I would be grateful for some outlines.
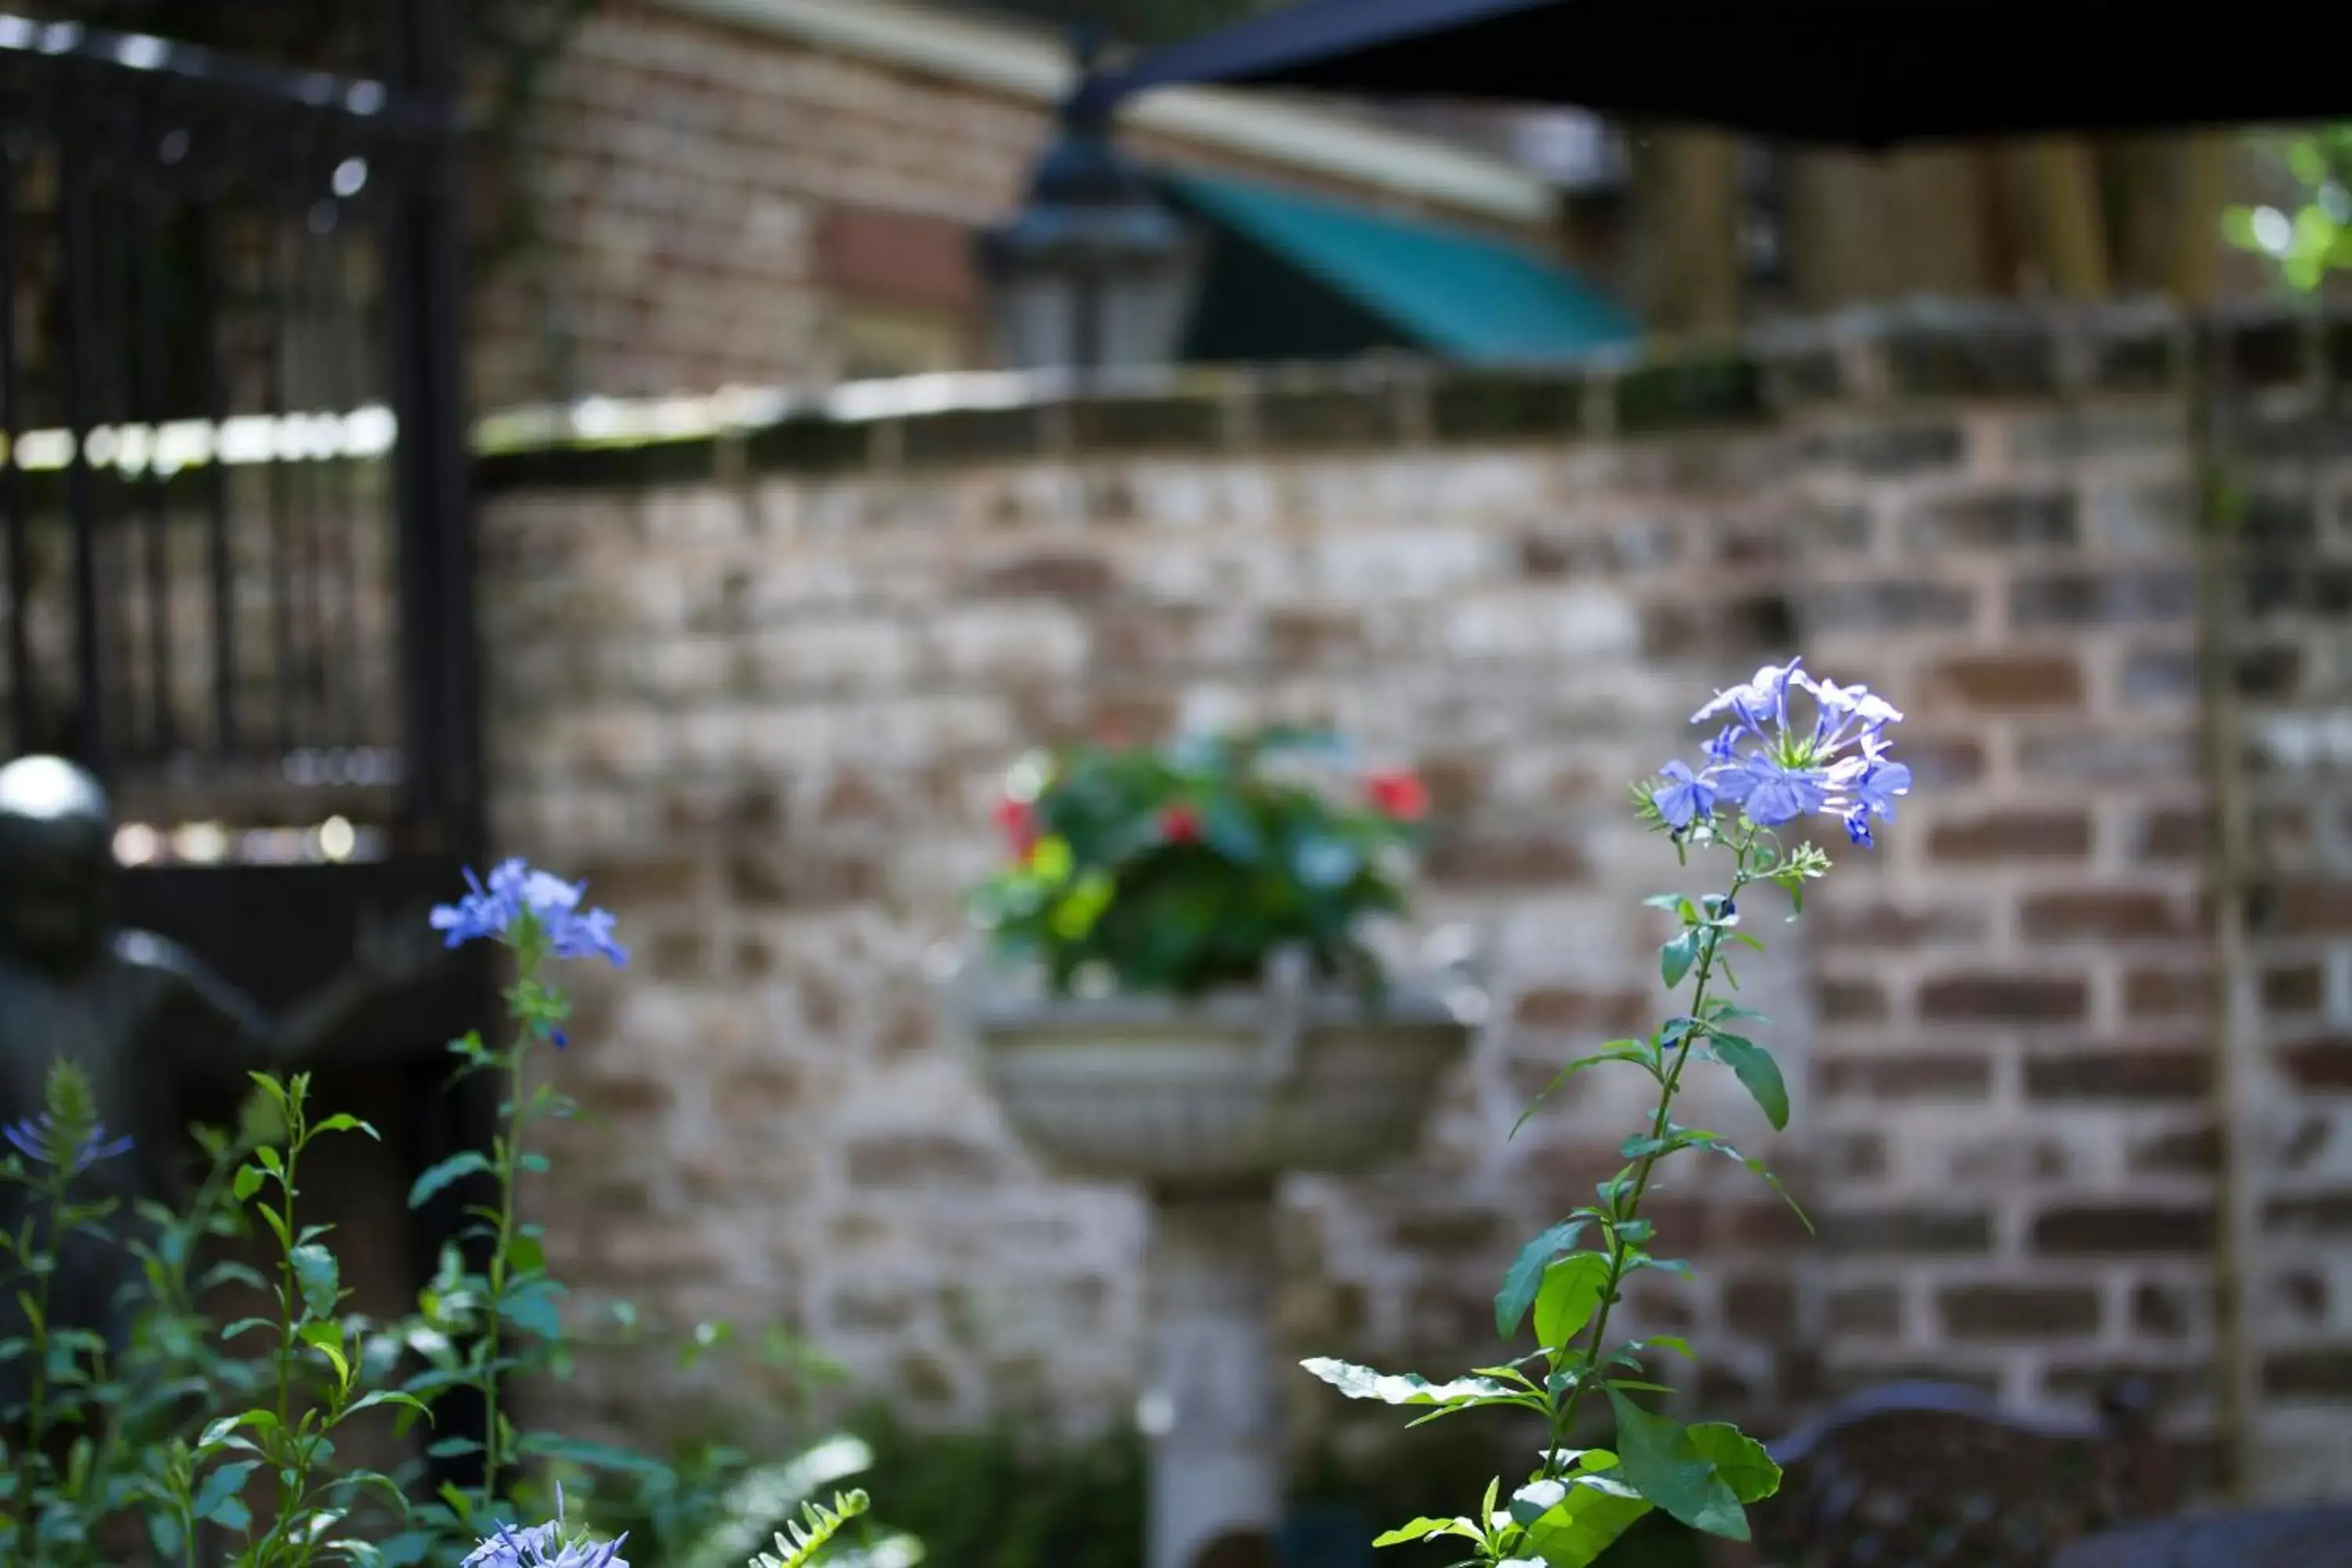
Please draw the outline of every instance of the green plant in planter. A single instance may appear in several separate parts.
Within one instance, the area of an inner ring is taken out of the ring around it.
[[[1654,1108],[1622,1145],[1622,1168],[1517,1253],[1495,1300],[1497,1331],[1509,1341],[1532,1319],[1535,1351],[1441,1384],[1321,1358],[1304,1364],[1349,1396],[1422,1408],[1423,1421],[1485,1406],[1532,1412],[1549,1429],[1538,1464],[1524,1484],[1490,1483],[1475,1511],[1454,1518],[1420,1517],[1379,1538],[1378,1545],[1457,1540],[1482,1568],[1588,1568],[1632,1527],[1658,1513],[1707,1534],[1748,1540],[1745,1507],[1775,1492],[1780,1473],[1761,1445],[1725,1422],[1681,1423],[1644,1402],[1670,1390],[1655,1379],[1669,1357],[1689,1357],[1688,1344],[1665,1335],[1613,1342],[1609,1332],[1627,1280],[1647,1269],[1687,1274],[1689,1265],[1660,1255],[1656,1226],[1640,1212],[1663,1161],[1692,1151],[1736,1159],[1780,1190],[1768,1171],[1717,1133],[1675,1121],[1677,1096],[1694,1067],[1728,1068],[1778,1130],[1788,1121],[1789,1093],[1774,1058],[1750,1037],[1759,1016],[1732,1001],[1740,953],[1764,946],[1748,928],[1753,889],[1777,887],[1801,913],[1803,888],[1830,869],[1827,856],[1790,826],[1819,814],[1838,819],[1853,843],[1865,847],[1911,784],[1909,769],[1888,755],[1887,732],[1902,715],[1865,689],[1816,679],[1792,663],[1768,668],[1700,708],[1692,721],[1719,727],[1696,768],[1677,758],[1634,790],[1636,814],[1686,861],[1693,851],[1719,853],[1730,862],[1723,892],[1699,897],[1669,892],[1646,900],[1675,924],[1659,954],[1660,974],[1679,1009],[1646,1037],[1611,1041],[1561,1068],[1551,1087],[1597,1066],[1644,1074],[1655,1088]],[[1614,1434],[1611,1446],[1577,1447],[1604,1415]],[[1792,712],[1792,693],[1810,701],[1811,717]]]
[[[1276,951],[1304,951],[1318,978],[1367,985],[1379,982],[1378,964],[1361,940],[1366,920],[1403,910],[1402,874],[1428,799],[1412,774],[1355,772],[1341,743],[1326,737],[1276,729],[1242,737],[1193,738],[1166,748],[1082,748],[1026,757],[1011,771],[998,814],[1011,861],[975,890],[971,910],[1001,957],[1037,963],[1056,993],[1095,988],[1192,996],[1220,986],[1255,984]]]

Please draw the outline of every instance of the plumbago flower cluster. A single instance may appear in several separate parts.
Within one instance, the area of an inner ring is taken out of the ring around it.
[[[548,1162],[527,1146],[531,1123],[574,1115],[572,1101],[526,1070],[536,1043],[563,1048],[570,1004],[547,970],[558,959],[626,961],[609,912],[584,905],[584,888],[512,859],[430,916],[448,946],[487,941],[509,949],[516,974],[503,994],[515,1032],[499,1048],[472,1035],[452,1044],[462,1074],[498,1073],[505,1087],[490,1149],[462,1152],[423,1173],[410,1194],[412,1207],[470,1176],[495,1194],[465,1209],[469,1226],[410,1317],[382,1324],[351,1311],[327,1226],[304,1222],[298,1205],[305,1156],[321,1136],[375,1131],[352,1115],[314,1116],[307,1075],[253,1074],[254,1094],[235,1133],[197,1131],[209,1167],[185,1213],[142,1202],[125,1236],[97,1168],[132,1151],[100,1125],[87,1078],[67,1059],[51,1066],[42,1115],[0,1130],[0,1180],[30,1200],[15,1229],[0,1229],[0,1253],[30,1331],[0,1346],[0,1362],[22,1360],[28,1393],[0,1414],[0,1563],[29,1568],[100,1568],[141,1552],[185,1568],[307,1568],[314,1563],[479,1568],[629,1568],[619,1538],[565,1521],[560,1479],[551,1522],[519,1524],[511,1502],[564,1467],[623,1472],[678,1504],[679,1477],[655,1459],[518,1429],[505,1397],[517,1377],[562,1369],[571,1352],[537,1226],[520,1217],[517,1182]],[[474,1484],[427,1490],[420,1466],[393,1476],[350,1465],[336,1451],[350,1422],[373,1409],[394,1413],[404,1432],[463,1392],[481,1413],[485,1440],[433,1436],[428,1455],[475,1462]],[[130,1327],[118,1353],[105,1335],[52,1324],[52,1292],[68,1246],[122,1247],[140,1265],[141,1282],[120,1305]],[[803,1568],[868,1505],[863,1491],[842,1491],[829,1506],[777,1495],[759,1523],[800,1501],[801,1516],[751,1568]],[[276,1257],[265,1271],[200,1261],[206,1241],[265,1232]],[[217,1327],[205,1305],[214,1289],[230,1283],[266,1294],[273,1311]],[[726,1337],[723,1325],[703,1325],[687,1362]],[[258,1334],[265,1353],[240,1356],[223,1345]]]
[[[1775,1058],[1743,1032],[1760,1017],[1722,994],[1738,988],[1735,954],[1764,947],[1742,924],[1742,897],[1759,883],[1780,889],[1801,914],[1804,885],[1825,875],[1831,863],[1818,846],[1781,835],[1816,814],[1833,818],[1864,847],[1911,784],[1909,769],[1891,757],[1887,732],[1903,716],[1868,689],[1817,679],[1792,663],[1769,667],[1701,707],[1692,722],[1715,728],[1697,767],[1676,759],[1633,790],[1640,820],[1670,839],[1685,862],[1694,851],[1720,852],[1731,863],[1724,892],[1697,898],[1670,893],[1646,900],[1678,922],[1660,951],[1660,975],[1683,1006],[1645,1038],[1615,1040],[1564,1067],[1544,1094],[1601,1063],[1626,1064],[1655,1083],[1655,1109],[1620,1149],[1624,1164],[1582,1205],[1525,1246],[1509,1267],[1495,1300],[1497,1331],[1508,1342],[1532,1315],[1536,1350],[1442,1384],[1324,1359],[1305,1366],[1350,1396],[1431,1409],[1422,1421],[1486,1406],[1536,1413],[1549,1428],[1539,1465],[1505,1498],[1497,1479],[1473,1516],[1416,1519],[1379,1538],[1381,1546],[1453,1536],[1470,1543],[1465,1563],[1495,1568],[1584,1568],[1654,1510],[1697,1531],[1738,1541],[1749,1538],[1745,1507],[1777,1491],[1780,1473],[1761,1445],[1725,1422],[1680,1423],[1638,1399],[1672,1391],[1654,1378],[1662,1355],[1690,1356],[1684,1341],[1661,1335],[1612,1344],[1610,1322],[1629,1279],[1646,1269],[1686,1274],[1688,1265],[1657,1256],[1654,1226],[1640,1213],[1661,1162],[1689,1149],[1736,1159],[1781,1191],[1771,1173],[1717,1134],[1675,1121],[1675,1100],[1695,1063],[1727,1067],[1778,1130],[1788,1121],[1788,1092]],[[1612,1446],[1574,1447],[1604,1405],[1614,1428]]]

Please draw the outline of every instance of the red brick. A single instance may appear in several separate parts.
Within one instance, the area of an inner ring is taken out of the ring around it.
[[[2138,1332],[2160,1337],[2179,1337],[2189,1333],[2201,1315],[2206,1293],[2201,1287],[2172,1285],[2145,1280],[2134,1291],[2132,1299],[2132,1324]]]
[[[2334,1037],[2305,1041],[2275,1049],[2273,1058],[2294,1083],[2305,1089],[2330,1090],[2352,1089],[2352,1039]]]
[[[1098,600],[1109,595],[1117,582],[1109,564],[1096,556],[1066,552],[1041,552],[1003,563],[986,571],[978,584],[981,594],[1002,596],[1038,596],[1071,600]]]
[[[1991,1248],[1991,1215],[1981,1210],[1895,1208],[1877,1210],[1851,1210],[1815,1215],[1822,1241],[1833,1250],[1853,1254],[1902,1254],[1937,1255],[1981,1253]]]
[[[2055,1207],[2040,1215],[2032,1228],[2032,1250],[2050,1256],[2099,1256],[2145,1254],[2210,1254],[2215,1235],[2214,1213],[2209,1205],[2122,1204],[2111,1205],[2085,1205]]]
[[[2093,829],[2087,812],[2011,811],[1993,813],[1963,821],[1940,822],[1931,830],[1928,851],[1935,860],[1960,864],[2023,860],[2080,859],[2089,855]]]
[[[1789,1335],[1796,1329],[1796,1298],[1792,1281],[1785,1278],[1752,1277],[1729,1278],[1723,1286],[1723,1312],[1730,1327],[1740,1334],[1778,1339]]]
[[[1928,1021],[1946,1022],[2066,1023],[2081,1019],[2085,1008],[2086,988],[2082,979],[2068,977],[1980,973],[1943,976],[1922,984],[1919,994],[1920,1016]]]
[[[2324,971],[2318,964],[2301,964],[2265,971],[2262,980],[2262,1000],[2264,1007],[2273,1013],[2305,1013],[2316,1010],[2322,1004],[2325,978]]]
[[[2339,1399],[2352,1395],[2352,1349],[2327,1347],[2281,1352],[2264,1357],[2262,1366],[2262,1382],[2264,1394],[2283,1398],[2322,1397]]]
[[[2291,883],[2277,890],[2275,929],[2287,935],[2328,935],[2352,932],[2352,881],[2312,881]]]
[[[1818,987],[1822,1021],[1831,1025],[1883,1023],[1888,1016],[1888,1004],[1884,991],[1874,983],[1860,981],[1824,981]]]
[[[1935,1099],[1984,1100],[1990,1095],[1991,1062],[1986,1056],[1971,1053],[1937,1052],[1905,1052],[1879,1054],[1822,1057],[1818,1068],[1824,1094],[1835,1098],[1892,1101]]]
[[[1827,1328],[1832,1334],[1899,1334],[1901,1328],[1901,1298],[1895,1288],[1886,1286],[1867,1286],[1838,1289],[1830,1296],[1827,1307]]]
[[[2211,830],[2208,813],[2195,809],[2167,809],[2150,812],[2141,824],[2137,849],[2138,858],[2146,860],[2192,861],[2201,858],[2207,851]]]
[[[1961,703],[1986,711],[2063,709],[2075,710],[2083,705],[2084,687],[2079,662],[2069,655],[1984,655],[1948,660],[1927,677],[1931,701]]]
[[[1588,862],[1573,844],[1554,837],[1485,837],[1454,836],[1440,842],[1428,855],[1423,868],[1430,881],[1454,888],[1526,889],[1580,883],[1589,876]]]
[[[2216,1003],[2212,973],[2201,968],[2174,967],[2131,970],[2125,978],[2125,1004],[2126,1015],[2135,1019],[2197,1019],[2210,1016]]]
[[[2208,1175],[2221,1169],[2222,1143],[2219,1129],[2210,1123],[2168,1130],[2134,1142],[2128,1159],[2133,1171],[2151,1173]]]
[[[2114,890],[2096,890],[2042,895],[2028,900],[2021,916],[2023,934],[2035,941],[2087,940],[2119,941],[2187,935],[2191,928],[2168,898],[2157,893]]]
[[[2352,1234],[2352,1191],[2305,1194],[2270,1199],[2263,1206],[2263,1223],[2265,1232],[2336,1235]]]
[[[1520,997],[1514,1013],[1515,1022],[1523,1028],[1601,1033],[1622,1037],[1641,1032],[1650,1021],[1651,1001],[1644,992],[1626,990],[1594,991],[1558,987],[1546,987],[1528,991]]]
[[[2023,1067],[2027,1096],[2036,1100],[2122,1101],[2200,1099],[2210,1092],[2213,1064],[2210,1054],[2203,1049],[2088,1048],[2029,1055]]]
[[[1938,1300],[1946,1332],[1960,1340],[2040,1340],[2096,1334],[2102,1317],[2100,1295],[2095,1288],[1977,1284],[1945,1289]]]
[[[1914,909],[1885,903],[1847,905],[1834,900],[1818,909],[1809,909],[1806,919],[1820,942],[1832,949],[1911,949],[1931,942],[1963,943],[1982,942],[1990,926],[1983,910],[1950,901]]]

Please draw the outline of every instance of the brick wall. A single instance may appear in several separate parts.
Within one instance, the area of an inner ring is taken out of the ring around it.
[[[982,327],[964,273],[968,233],[1013,212],[1052,125],[1042,103],[686,15],[645,0],[612,0],[593,9],[552,66],[510,163],[528,184],[485,195],[484,205],[517,229],[478,298],[471,361],[478,407],[587,395],[628,396],[704,392],[730,384],[823,385],[838,379],[853,352],[845,307],[870,308],[978,334]],[[1393,193],[1368,193],[1167,137],[1139,134],[1131,150],[1147,159],[1325,186],[1393,207]],[[880,226],[896,229],[890,244],[922,253],[880,266],[855,237]],[[976,341],[961,364],[988,363]]]
[[[1752,1140],[1789,1172],[1822,1226],[1811,1239],[1734,1165],[1683,1170],[1657,1205],[1666,1243],[1704,1261],[1700,1280],[1637,1303],[1705,1347],[1704,1399],[1769,1423],[1854,1384],[1911,1373],[1975,1381],[2029,1408],[2079,1405],[2114,1373],[2152,1373],[2181,1436],[2202,1451],[2231,1432],[2237,1364],[2268,1490],[2346,1486],[2347,985],[2344,809],[2309,773],[2341,754],[2340,546],[2352,449],[2312,405],[2330,395],[2320,340],[2232,330],[2231,450],[2259,455],[2262,504],[2202,616],[2179,327],[2162,319],[2000,316],[1951,325],[1887,322],[1611,374],[1192,382],[1162,395],[769,428],[739,448],[705,442],[496,459],[485,520],[498,828],[506,844],[586,873],[633,929],[642,963],[593,992],[566,1072],[617,1131],[575,1151],[551,1247],[586,1289],[799,1327],[924,1418],[1112,1419],[1133,1394],[1140,1208],[1129,1194],[1054,1179],[1017,1147],[941,1030],[926,958],[959,936],[955,895],[991,858],[986,806],[1007,756],[1055,735],[1277,716],[1337,723],[1431,780],[1439,807],[1420,923],[1472,922],[1491,953],[1496,1017],[1411,1160],[1356,1183],[1301,1183],[1286,1205],[1284,1324],[1298,1347],[1434,1370],[1489,1355],[1486,1300],[1510,1249],[1609,1170],[1636,1086],[1591,1076],[1508,1142],[1521,1100],[1571,1048],[1654,1015],[1654,932],[1627,913],[1671,868],[1625,822],[1622,783],[1678,746],[1694,700],[1772,650],[1879,684],[1903,706],[1919,789],[1875,857],[1850,861],[1756,986],[1798,1088],[1797,1137],[1774,1142],[1734,1091],[1707,1090],[1692,1119]],[[2301,761],[2209,774],[2198,651],[2216,626],[2230,637],[2249,731]],[[2263,860],[2231,871],[2209,828],[2242,794]],[[2247,1204],[2266,1220],[2242,1297],[2216,1293]],[[647,1388],[607,1373],[581,1390],[615,1418],[659,1415]],[[1346,1414],[1300,1390],[1301,1421],[1320,1440]],[[2234,990],[2252,1000],[2228,1031],[2216,1008]]]

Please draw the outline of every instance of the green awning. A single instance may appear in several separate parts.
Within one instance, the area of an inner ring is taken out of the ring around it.
[[[1433,223],[1385,214],[1335,199],[1221,176],[1164,172],[1160,177],[1171,196],[1209,226],[1256,255],[1256,279],[1248,266],[1212,266],[1202,310],[1219,323],[1221,342],[1211,357],[1283,358],[1286,320],[1296,320],[1294,292],[1263,278],[1270,264],[1303,275],[1341,299],[1370,331],[1400,345],[1468,363],[1557,360],[1629,342],[1639,335],[1639,324],[1623,308],[1554,261],[1507,241]],[[1257,296],[1263,308],[1252,310],[1248,297]]]

